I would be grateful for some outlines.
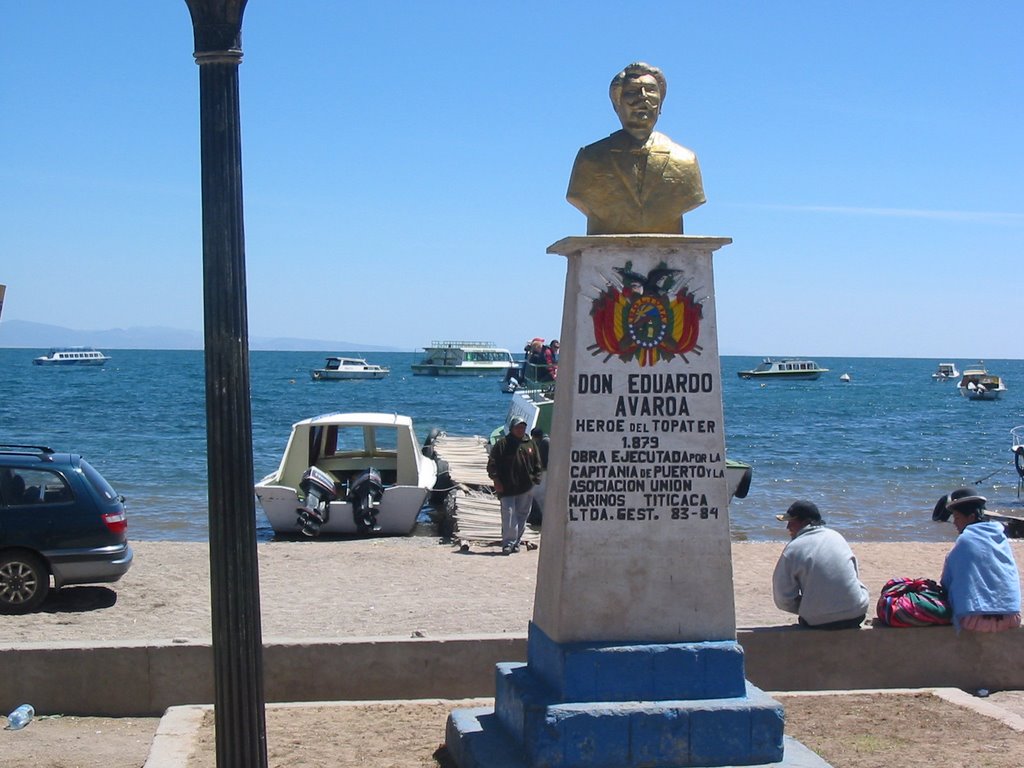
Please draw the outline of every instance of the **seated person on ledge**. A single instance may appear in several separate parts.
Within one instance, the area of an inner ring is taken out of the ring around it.
[[[785,514],[776,516],[779,521],[786,521],[791,540],[782,552],[773,575],[773,600],[779,609],[799,615],[800,626],[816,629],[857,629],[865,619],[869,601],[868,589],[859,579],[857,560],[842,535],[826,527],[817,506],[809,501],[795,501]]]
[[[1021,627],[1021,603],[1020,576],[1002,523],[983,520],[986,499],[967,488],[960,488],[939,500],[933,512],[933,520],[943,522],[951,518],[958,533],[957,541],[946,558],[941,578],[952,608],[954,625],[958,631],[962,629],[979,632],[998,632]]]

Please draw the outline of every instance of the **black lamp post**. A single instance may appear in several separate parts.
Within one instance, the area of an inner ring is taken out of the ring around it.
[[[245,0],[185,0],[191,14],[200,76],[200,105],[208,483],[217,765],[244,768],[267,768],[267,759],[257,553],[256,549],[242,190],[238,70],[242,56],[240,37]]]

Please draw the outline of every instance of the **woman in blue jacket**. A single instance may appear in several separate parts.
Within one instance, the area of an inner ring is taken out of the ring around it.
[[[1021,624],[1021,600],[1020,577],[1011,547],[1001,523],[983,520],[986,499],[965,488],[960,488],[940,500],[933,511],[933,520],[945,522],[951,518],[959,534],[956,542],[946,558],[941,579],[952,606],[954,626],[959,629],[981,632],[996,632],[1018,628]]]

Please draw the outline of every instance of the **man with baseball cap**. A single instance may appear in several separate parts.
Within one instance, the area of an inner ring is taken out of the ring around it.
[[[513,416],[509,425],[509,433],[496,441],[490,452],[487,467],[487,474],[492,479],[496,493],[500,500],[500,509],[502,524],[502,552],[506,555],[519,551],[519,543],[524,532],[533,501],[533,489],[541,480],[542,467],[538,446],[527,433],[525,420],[518,416]]]
[[[773,594],[776,607],[798,615],[800,625],[817,629],[843,629],[859,627],[865,618],[869,602],[869,591],[860,580],[856,558],[842,535],[826,527],[817,506],[813,502],[802,500],[793,503],[785,514],[776,515],[777,520],[786,522],[791,539],[780,556],[773,575]]]

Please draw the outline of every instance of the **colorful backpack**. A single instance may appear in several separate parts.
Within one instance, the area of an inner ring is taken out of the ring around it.
[[[948,598],[942,586],[930,579],[893,578],[883,586],[876,608],[877,617],[883,624],[894,627],[913,627],[935,625],[947,625],[951,623],[952,611]]]

